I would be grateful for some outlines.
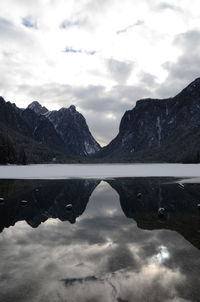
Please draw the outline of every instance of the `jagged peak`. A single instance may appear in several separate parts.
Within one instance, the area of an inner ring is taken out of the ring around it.
[[[58,111],[64,111],[62,112],[67,111],[73,114],[76,113],[78,113],[78,111],[76,111],[76,106],[74,105],[70,105],[68,108],[64,107],[63,107]]]
[[[1,96],[0,95],[0,100],[1,102],[5,102],[4,98]]]
[[[38,101],[34,101],[28,105],[27,109],[33,110],[35,113],[40,114],[44,114],[48,112],[48,109],[44,106],[42,106]]]
[[[71,105],[69,108],[70,111],[74,113],[75,111],[76,113],[76,106],[75,105]]]

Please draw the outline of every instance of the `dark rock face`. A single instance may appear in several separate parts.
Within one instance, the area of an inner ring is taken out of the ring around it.
[[[56,149],[65,153],[68,155],[82,156],[86,156],[94,153],[100,150],[100,146],[95,140],[91,134],[88,127],[84,117],[80,113],[76,111],[76,107],[72,105],[68,108],[61,108],[60,110],[48,111],[46,107],[42,107],[37,101],[31,103],[23,113],[22,115],[26,120],[32,130],[34,138],[45,143],[52,148]]]
[[[65,152],[68,154],[80,156],[86,156],[95,153],[100,150],[100,146],[93,137],[90,132],[85,119],[80,113],[76,111],[76,107],[72,105],[68,108],[62,108],[59,110],[50,112],[46,115],[51,122],[54,126],[57,132],[60,136],[64,142],[65,146]]]
[[[19,159],[22,157],[19,153],[28,155],[28,162],[41,163],[39,162],[52,161],[55,157],[59,162],[59,158],[72,160],[72,157],[85,157],[100,150],[100,146],[92,136],[84,118],[78,111],[77,113],[75,106],[71,106],[68,108],[63,108],[58,111],[48,111],[46,107],[41,106],[37,101],[33,102],[25,109],[21,109],[0,97],[0,145],[1,149],[0,153],[1,157],[0,162],[1,164],[12,163],[21,163]]]
[[[142,161],[144,153],[147,158],[152,151],[151,158],[164,160],[163,151],[169,152],[173,150],[174,155],[171,154],[171,160],[176,161],[183,160],[184,156],[179,156],[184,146],[180,146],[184,140],[189,152],[189,147],[186,141],[190,140],[190,148],[192,144],[196,144],[196,140],[190,138],[195,134],[197,137],[200,133],[197,134],[200,123],[199,114],[200,116],[200,78],[193,82],[179,94],[173,98],[160,100],[156,99],[149,99],[139,100],[136,104],[135,108],[125,113],[121,121],[118,135],[110,144],[102,149],[99,154],[100,157],[108,156],[112,155],[118,157],[123,155],[127,155],[133,159],[136,157]],[[196,149],[198,149],[200,146],[198,145]]]
[[[59,151],[64,152],[65,148],[64,147],[64,143],[60,137],[57,133],[53,125],[45,116],[41,114],[37,114],[36,112],[32,110],[29,107],[23,111],[21,115],[24,120],[28,125],[31,130],[31,134],[33,138],[37,140],[38,142],[43,143],[54,149]]]
[[[15,105],[5,101],[1,96],[0,98],[0,123],[1,123],[7,126],[8,128],[16,130],[25,135],[30,135],[30,130],[26,123],[20,115]]]
[[[42,115],[38,115],[33,111],[29,109],[25,110],[19,108],[14,104],[7,102],[1,97],[0,98],[0,163],[5,164],[9,163],[14,164],[37,163],[44,163],[51,162],[55,158],[59,161],[72,160],[72,158],[66,157],[66,154],[59,152],[64,150],[64,144],[56,132],[53,125],[46,119]]]

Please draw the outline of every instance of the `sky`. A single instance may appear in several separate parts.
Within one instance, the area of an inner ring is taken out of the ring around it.
[[[138,99],[149,97],[162,98],[173,96],[199,76],[200,54],[200,4],[198,0],[177,0],[169,1],[147,0],[53,0],[0,0],[0,63],[1,71],[0,94],[5,100],[16,103],[19,107],[24,108],[33,101],[38,101],[51,110],[69,106],[73,103],[86,119],[91,132],[100,144],[104,145],[111,141],[117,134],[121,118],[126,110],[132,109]]]

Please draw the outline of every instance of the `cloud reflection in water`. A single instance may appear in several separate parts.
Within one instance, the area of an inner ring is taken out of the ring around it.
[[[90,198],[85,211],[75,224],[71,224],[67,221],[63,222],[51,219],[34,229],[22,221],[17,222],[15,226],[4,230],[0,237],[1,260],[0,265],[0,300],[6,302],[12,300],[17,302],[30,301],[38,302],[45,301],[75,301],[79,302],[94,301],[108,302],[113,301],[139,301],[165,302],[172,301],[177,302],[198,301],[199,289],[195,284],[200,272],[199,255],[199,250],[193,246],[178,233],[163,229],[158,221],[158,230],[151,231],[138,228],[137,223],[141,223],[141,218],[149,221],[149,229],[154,225],[155,221],[140,212],[127,211],[136,217],[136,221],[125,217],[121,207],[122,198],[126,192],[131,200],[134,194],[130,195],[129,185],[132,191],[133,184],[117,183],[120,194],[120,201],[117,193],[103,181],[95,190]],[[163,226],[170,223],[166,221]]]

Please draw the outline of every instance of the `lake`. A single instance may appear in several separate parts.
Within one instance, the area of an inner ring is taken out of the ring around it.
[[[200,265],[200,211],[198,205],[200,201],[200,184],[195,177],[191,180],[178,177],[129,177],[91,178],[88,172],[87,178],[71,179],[14,179],[0,179],[0,301],[5,302],[11,301],[20,302],[27,301],[42,302],[46,301],[61,302],[84,302],[88,301],[115,302],[161,302],[180,302],[199,301],[200,291],[199,285]],[[163,216],[158,213],[160,207],[165,209]],[[21,178],[30,176],[30,170],[28,175],[17,175]],[[189,176],[197,176],[197,171]]]

